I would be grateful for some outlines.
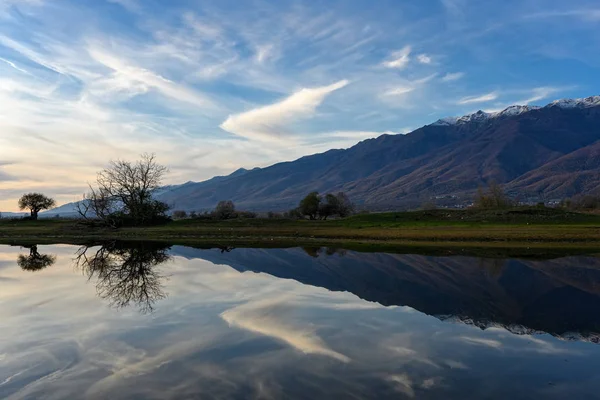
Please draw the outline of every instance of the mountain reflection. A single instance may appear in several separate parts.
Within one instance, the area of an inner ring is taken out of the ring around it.
[[[143,313],[149,313],[153,311],[156,302],[166,297],[162,282],[166,278],[158,272],[156,267],[170,260],[169,250],[170,246],[160,244],[139,242],[129,243],[115,241],[103,244],[99,247],[83,246],[77,251],[75,260],[76,266],[82,270],[89,280],[96,279],[96,288],[98,296],[109,301],[111,306],[119,309],[134,304]]]
[[[52,255],[42,254],[39,253],[37,245],[21,246],[29,249],[29,256],[20,254],[17,259],[17,263],[23,270],[30,271],[39,271],[53,265],[56,261],[56,256]]]
[[[194,258],[201,258],[217,264],[225,264],[241,272],[249,271],[269,274],[276,277],[295,280],[304,284],[321,287],[334,291],[349,292],[365,300],[388,306],[407,306],[442,320],[478,326],[483,329],[499,326],[517,334],[548,333],[563,339],[600,342],[600,321],[596,318],[600,310],[600,258],[578,256],[550,260],[488,259],[461,256],[447,257],[402,254],[366,253],[319,248],[273,249],[237,249],[227,254],[211,251],[176,247],[173,254]]]

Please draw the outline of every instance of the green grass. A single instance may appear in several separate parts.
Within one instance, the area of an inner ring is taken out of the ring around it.
[[[425,249],[430,253],[442,248],[442,252],[460,254],[463,249],[467,252],[481,251],[492,252],[509,250],[513,253],[555,254],[565,251],[576,253],[600,253],[600,216],[588,214],[572,213],[553,209],[519,208],[499,211],[458,210],[443,210],[391,213],[380,213],[359,215],[340,220],[322,221],[266,219],[247,219],[222,221],[187,220],[175,221],[159,226],[115,229],[91,227],[73,220],[0,221],[0,243],[16,243],[24,241],[75,243],[90,241],[119,239],[126,240],[160,240],[174,244],[275,247],[306,246],[325,246],[351,248],[378,251],[391,251],[399,249]]]

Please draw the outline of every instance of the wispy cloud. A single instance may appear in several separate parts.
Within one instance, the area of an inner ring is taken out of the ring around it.
[[[142,11],[142,7],[141,3],[136,0],[106,0],[110,3],[118,4],[124,8],[129,11],[138,13]]]
[[[389,90],[384,93],[384,95],[389,96],[397,96],[404,95],[411,92],[415,90],[415,87],[406,86],[404,87],[396,87]]]
[[[465,74],[461,72],[457,72],[453,73],[447,73],[443,76],[441,80],[444,82],[453,82],[459,80],[463,78]]]
[[[148,70],[131,65],[99,48],[91,47],[89,53],[93,59],[114,71],[114,74],[109,78],[103,81],[107,90],[111,91],[128,90],[132,91],[134,95],[141,92],[145,92],[150,88],[158,90],[163,94],[175,101],[179,101],[186,102],[199,107],[201,109],[214,108],[215,104],[207,97],[182,85],[178,84]]]
[[[535,88],[530,91],[529,96],[521,100],[516,100],[515,104],[523,105],[527,105],[543,100],[547,99],[551,96],[560,93],[561,91],[565,91],[565,88],[553,87],[538,87],[540,88]]]
[[[386,61],[384,61],[382,65],[387,68],[398,69],[402,69],[406,67],[410,61],[411,47],[406,45],[404,48],[391,54],[390,59]]]
[[[262,45],[257,47],[255,59],[256,58],[257,63],[261,64],[265,62],[270,58],[273,56],[274,46],[270,44],[266,44],[268,45]]]
[[[593,22],[600,21],[600,8],[593,8],[577,9],[569,8],[571,9],[559,10],[549,10],[541,12],[535,13],[530,14],[525,16],[526,19],[535,19],[558,18],[576,18],[587,21]]]
[[[462,105],[469,104],[483,103],[492,101],[497,99],[499,95],[495,92],[485,94],[476,96],[472,96],[463,98],[458,101],[458,104]]]
[[[429,56],[425,54],[421,54],[417,56],[417,61],[422,64],[431,64],[432,62],[432,58]]]
[[[14,63],[6,59],[2,58],[0,58],[0,62],[1,61],[5,63],[14,69],[22,73],[29,75],[31,75],[29,72],[24,69],[21,68]]]
[[[293,94],[280,102],[248,111],[240,114],[231,115],[221,124],[221,128],[231,133],[251,139],[263,140],[284,139],[290,134],[289,127],[292,122],[312,117],[315,113],[317,108],[329,94],[346,86],[350,82],[343,80],[330,85],[314,88],[305,88]]]

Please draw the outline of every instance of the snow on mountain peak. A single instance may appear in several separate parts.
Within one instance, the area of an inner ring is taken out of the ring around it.
[[[600,106],[600,96],[589,96],[591,97],[576,99],[565,99],[557,100],[553,102],[548,105],[550,107],[555,106],[563,108],[587,108],[591,107]]]
[[[530,111],[539,109],[541,107],[533,106],[513,105],[500,112],[496,113],[495,112],[495,116],[513,116],[522,114]]]
[[[537,106],[519,105],[513,105],[499,112],[494,112],[488,113],[480,110],[475,113],[459,117],[449,117],[441,119],[431,125],[436,126],[447,126],[464,124],[472,122],[482,122],[493,118],[510,117],[520,115],[534,110],[538,110],[542,108]],[[572,108],[587,108],[600,106],[600,96],[592,96],[587,98],[575,99],[567,99],[557,100],[549,104],[545,108],[551,107]]]

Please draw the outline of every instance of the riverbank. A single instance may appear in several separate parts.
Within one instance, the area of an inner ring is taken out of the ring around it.
[[[440,210],[396,213],[381,213],[360,215],[341,220],[319,221],[272,219],[245,219],[221,221],[209,220],[188,220],[173,221],[160,226],[113,229],[90,226],[75,220],[41,220],[37,221],[9,220],[0,220],[0,243],[8,244],[29,243],[78,243],[109,240],[145,240],[160,241],[176,244],[201,246],[276,247],[305,246],[326,246],[377,251],[408,252],[412,249],[436,253],[471,253],[483,250],[487,253],[505,252],[509,250],[513,254],[600,253],[600,216],[588,214],[574,213],[551,209],[520,208],[515,210],[487,211],[464,210],[460,211]]]

